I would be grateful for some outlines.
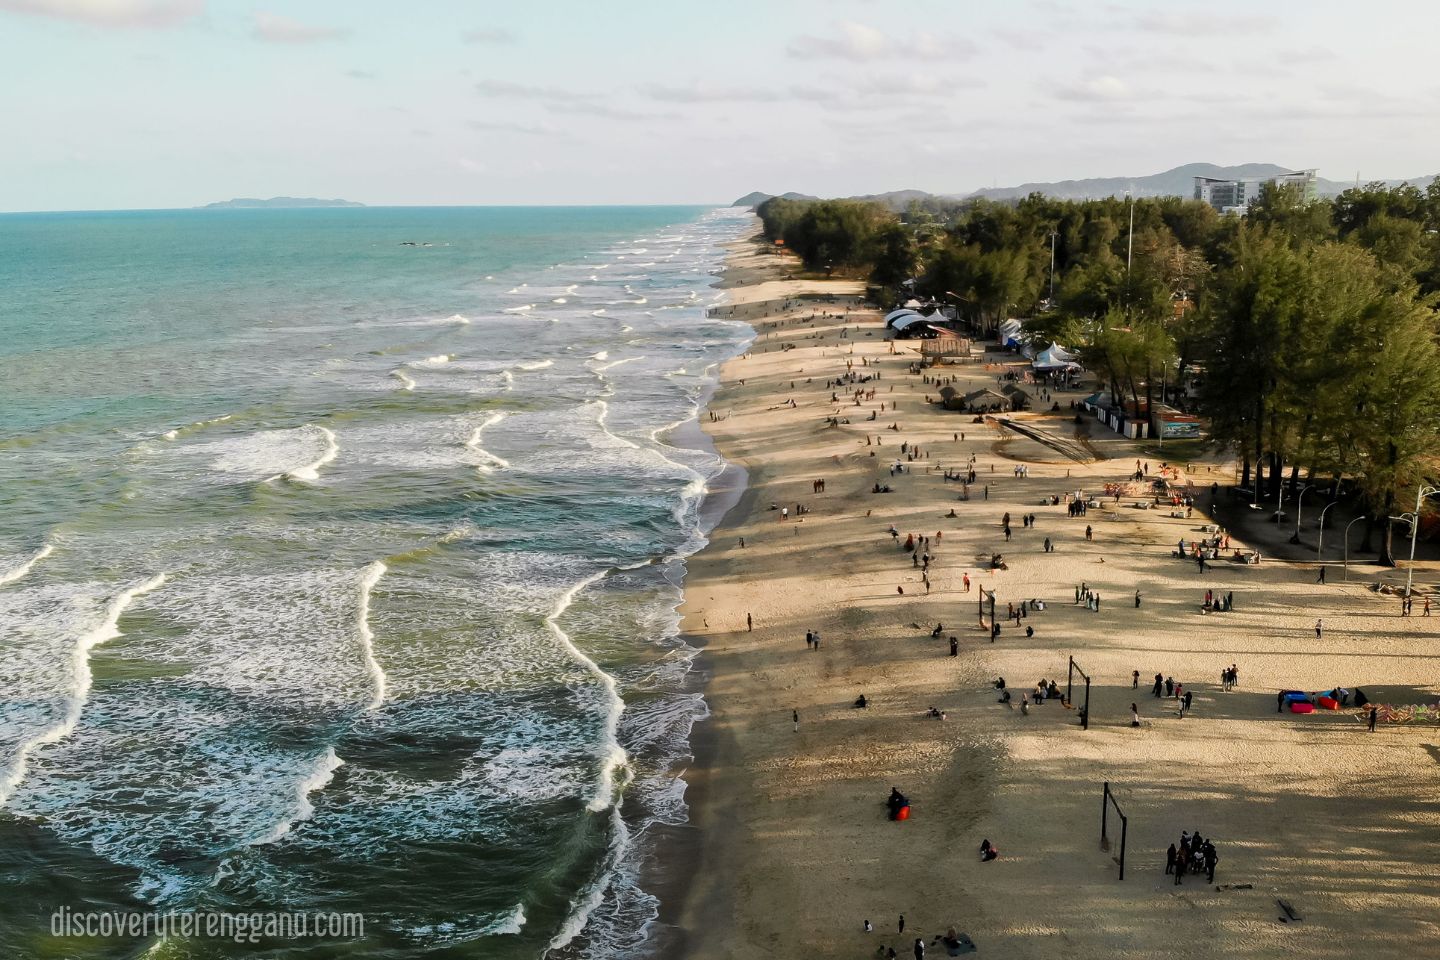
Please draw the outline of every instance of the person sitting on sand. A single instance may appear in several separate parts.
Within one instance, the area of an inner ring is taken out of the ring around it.
[[[993,685],[995,689],[1004,689],[1006,686],[1005,678],[1004,680],[1003,676],[998,678],[994,681]]]
[[[868,708],[868,701],[865,695],[863,693],[854,701],[853,708]]]
[[[898,788],[892,786],[892,790],[886,802],[888,814],[890,820],[896,820],[899,814],[902,809],[909,806],[909,802],[907,797],[898,791]]]
[[[983,839],[980,848],[980,858],[981,862],[989,862],[997,859],[999,855],[998,848],[991,844],[988,839]]]
[[[1006,704],[1008,706],[1011,702],[1011,695],[1010,690],[1006,689],[1001,691],[1001,695],[998,699],[997,702]]]

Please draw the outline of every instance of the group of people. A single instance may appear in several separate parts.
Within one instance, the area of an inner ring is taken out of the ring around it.
[[[1174,885],[1180,885],[1186,872],[1195,874],[1206,873],[1207,883],[1213,883],[1218,854],[1212,840],[1202,837],[1197,830],[1193,835],[1183,831],[1179,845],[1171,844],[1167,852],[1166,875],[1174,875]]]
[[[1092,590],[1084,582],[1075,588],[1075,603],[1079,604],[1083,602],[1088,610],[1098,612],[1100,608],[1100,596],[1097,591]]]
[[[1207,589],[1200,609],[1205,613],[1216,612],[1227,612],[1232,609],[1233,601],[1233,591],[1229,592],[1222,596],[1217,594],[1211,589]]]

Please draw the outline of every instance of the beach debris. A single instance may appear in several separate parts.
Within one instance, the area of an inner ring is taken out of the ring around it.
[[[1301,922],[1304,918],[1297,914],[1293,906],[1287,901],[1278,897],[1276,902],[1280,907],[1284,914],[1276,919],[1283,923]]]

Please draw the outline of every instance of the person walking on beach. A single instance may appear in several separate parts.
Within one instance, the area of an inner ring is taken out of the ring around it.
[[[950,636],[950,657],[958,657],[958,638],[955,636]]]
[[[1131,728],[1137,728],[1141,726],[1140,717],[1138,711],[1138,706],[1135,702],[1131,704],[1132,719]]]
[[[1159,673],[1157,673],[1154,678],[1154,684],[1152,690],[1152,695],[1156,698],[1160,698],[1162,694],[1163,676]]]
[[[903,914],[900,914],[898,921],[898,929],[897,934],[903,934],[905,929],[905,918]]]
[[[747,624],[747,632],[753,632],[753,620],[751,614],[747,612],[746,620]]]
[[[1315,623],[1315,634],[1317,639],[1322,639],[1322,631],[1323,623],[1322,619],[1317,619]]]
[[[1320,566],[1319,573],[1317,580],[1317,584],[1325,584],[1326,580],[1326,567]]]
[[[1371,733],[1375,732],[1378,715],[1378,705],[1371,704],[1369,711],[1367,726],[1367,730]]]
[[[1086,538],[1087,542],[1089,541],[1093,541],[1093,528],[1089,525],[1087,525],[1085,533]]]
[[[1139,670],[1132,670],[1132,689],[1138,689]]]
[[[799,722],[798,709],[792,710],[792,714],[793,726],[794,732],[798,732],[798,726]]]
[[[1173,843],[1168,847],[1165,871],[1166,876],[1174,873],[1178,853],[1176,845]]]
[[[1134,604],[1136,609],[1141,608],[1141,592],[1137,589],[1135,593],[1134,600]]]

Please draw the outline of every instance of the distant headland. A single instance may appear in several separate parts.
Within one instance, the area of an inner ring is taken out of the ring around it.
[[[301,198],[295,197],[273,197],[268,199],[250,198],[238,198],[206,204],[201,209],[250,209],[364,207],[364,203],[339,199]]]

